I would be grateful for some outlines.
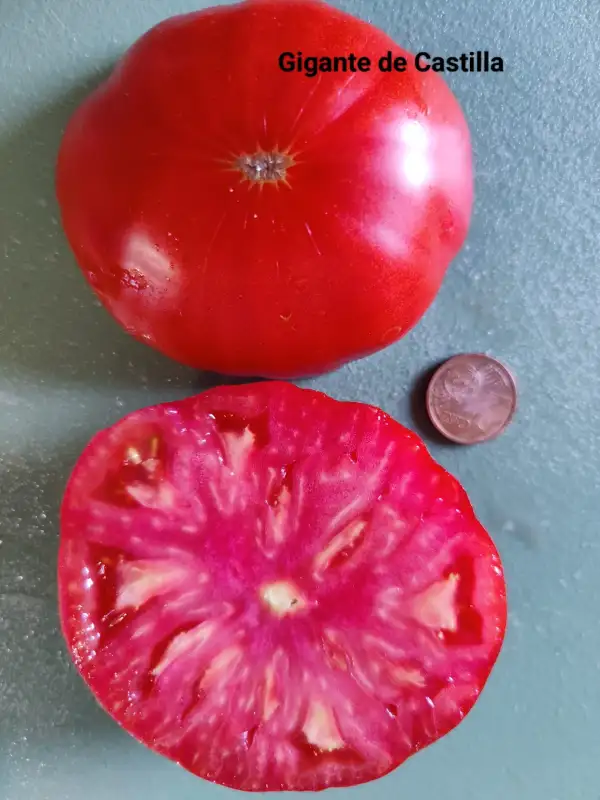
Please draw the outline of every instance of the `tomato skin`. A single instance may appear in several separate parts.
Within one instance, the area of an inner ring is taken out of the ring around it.
[[[64,229],[81,269],[106,308],[129,333],[185,365],[229,374],[292,378],[322,372],[381,349],[405,335],[423,315],[435,297],[448,266],[466,238],[472,206],[472,166],[469,130],[455,97],[439,75],[415,71],[412,57],[377,28],[316,0],[248,0],[242,3],[174,17],[151,29],[131,47],[107,81],[85,100],[70,120],[61,145],[57,167],[57,191]],[[313,78],[279,69],[278,56],[291,49],[307,56],[356,54],[371,57],[372,69],[366,73],[325,73]],[[233,159],[259,150],[291,154],[296,162],[286,172],[286,182],[259,185],[244,180]],[[408,59],[406,73],[380,73],[376,63],[389,50]]]
[[[139,410],[94,437],[74,468],[62,502],[59,580],[61,625],[73,662],[104,709],[138,740],[203,778],[246,791],[314,790],[360,783],[380,777],[457,726],[477,701],[501,649],[506,625],[506,594],[500,558],[458,482],[432,460],[419,438],[375,407],[336,401],[321,393],[274,381],[243,386],[219,387],[192,398]],[[293,585],[298,596],[282,615],[271,613],[261,601],[281,585]]]

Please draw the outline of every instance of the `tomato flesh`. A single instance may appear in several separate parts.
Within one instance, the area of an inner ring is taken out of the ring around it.
[[[93,438],[72,473],[62,505],[59,571],[61,624],[74,662],[101,705],[134,737],[203,778],[248,791],[311,790],[355,784],[378,778],[456,726],[476,702],[501,648],[506,618],[505,584],[498,554],[459,484],[431,459],[420,439],[375,407],[337,401],[318,392],[276,382],[213,389],[198,396],[137,411]]]
[[[309,0],[254,0],[171,18],[151,30],[133,45],[107,81],[87,98],[70,121],[61,145],[57,171],[57,190],[64,228],[80,267],[106,308],[129,333],[182,363],[223,373],[286,378],[326,371],[390,345],[411,330],[433,301],[447,268],[465,240],[472,208],[472,158],[469,131],[458,103],[443,79],[434,72],[380,73],[377,62],[389,49],[412,64],[413,58],[377,28],[323,3]],[[279,69],[280,54],[290,49],[311,56],[359,54],[372,60],[372,71],[323,73],[313,78]]]

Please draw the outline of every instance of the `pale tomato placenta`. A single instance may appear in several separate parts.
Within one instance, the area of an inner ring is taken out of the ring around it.
[[[500,651],[506,623],[505,585],[499,556],[458,482],[433,461],[418,437],[375,407],[336,401],[321,393],[274,381],[245,386],[217,388],[193,398],[139,410],[93,438],[75,467],[62,504],[59,575],[61,624],[74,662],[101,705],[133,736],[197,775],[231,787],[248,790],[313,790],[360,783],[380,777],[455,727],[475,704]]]
[[[65,231],[82,270],[107,309],[128,332],[175,359],[195,367],[231,374],[292,377],[324,371],[382,348],[405,335],[432,303],[447,268],[466,237],[472,205],[471,147],[467,126],[455,97],[438,74],[415,71],[412,57],[380,30],[326,4],[309,0],[253,0],[168,19],[137,40],[111,75],[78,109],[68,125],[59,153],[57,189]],[[280,69],[280,56],[287,51],[305,56],[370,58],[370,71],[320,73],[313,77]],[[407,60],[406,72],[381,72],[377,63],[389,50]]]

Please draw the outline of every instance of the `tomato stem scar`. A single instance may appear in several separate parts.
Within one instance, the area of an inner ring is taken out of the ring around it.
[[[276,183],[286,180],[287,170],[296,163],[292,156],[277,151],[265,152],[259,150],[252,155],[244,154],[235,160],[235,166],[243,175],[245,179],[253,183]]]

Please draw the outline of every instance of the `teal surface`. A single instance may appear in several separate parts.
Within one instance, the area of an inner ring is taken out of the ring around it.
[[[485,48],[504,57],[505,73],[447,76],[470,121],[476,157],[476,207],[468,243],[451,268],[437,301],[417,328],[396,347],[308,383],[338,397],[374,403],[423,434],[435,457],[462,481],[502,553],[509,585],[510,615],[506,646],[479,704],[459,729],[381,781],[331,795],[354,800],[413,798],[420,800],[598,800],[600,796],[600,580],[600,347],[598,243],[600,238],[597,50],[600,28],[598,0],[405,0],[340,0],[339,5],[378,24],[406,48],[448,54]],[[54,158],[63,126],[78,101],[134,39],[159,19],[195,7],[184,0],[0,0],[0,800],[226,800],[235,794],[196,779],[132,741],[98,707],[70,665],[57,626],[55,576],[58,507],[65,481],[79,452],[93,433],[135,408],[198,391],[213,380],[177,366],[125,336],[98,305],[74,265],[59,226],[53,191]],[[487,351],[505,361],[519,379],[520,409],[511,427],[498,441],[470,449],[447,446],[432,436],[422,417],[422,375],[446,356],[466,350]]]

